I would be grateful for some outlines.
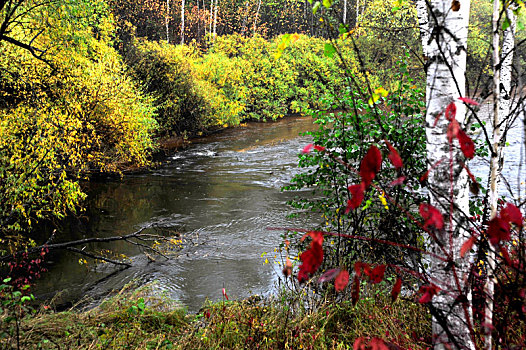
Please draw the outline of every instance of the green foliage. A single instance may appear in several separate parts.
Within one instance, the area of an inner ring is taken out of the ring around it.
[[[315,212],[322,216],[323,222],[320,229],[347,234],[387,240],[421,247],[423,242],[414,223],[406,219],[400,208],[414,210],[422,199],[417,191],[420,186],[418,180],[425,171],[425,136],[423,122],[425,110],[423,91],[415,86],[413,80],[404,73],[399,78],[397,89],[384,98],[379,92],[377,102],[366,100],[369,93],[348,89],[343,99],[327,98],[323,109],[312,113],[315,123],[319,124],[319,131],[307,133],[312,135],[315,144],[326,148],[327,152],[314,152],[300,155],[299,166],[306,170],[295,176],[286,190],[299,190],[309,188],[313,189],[313,196],[300,198],[290,203],[295,207]],[[338,237],[331,240],[324,261],[329,266],[346,265],[358,260],[369,261],[382,261],[404,265],[415,263],[405,250],[358,240],[348,240]],[[348,187],[360,182],[359,175],[338,162],[338,158],[349,164],[358,171],[360,162],[371,145],[376,145],[384,155],[383,168],[375,180],[378,187],[367,192],[362,206],[345,214],[346,203],[352,197]],[[399,153],[404,163],[403,171],[399,172],[392,167],[387,159],[388,151],[383,139],[388,140]],[[390,181],[405,175],[407,180],[404,186],[389,186]],[[406,73],[406,63],[401,63],[401,70]],[[401,206],[389,202],[387,198],[393,200]]]

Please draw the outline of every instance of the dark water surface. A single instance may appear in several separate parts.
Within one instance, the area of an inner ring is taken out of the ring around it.
[[[158,256],[153,263],[137,248],[122,242],[85,248],[95,250],[110,249],[133,257],[133,267],[113,274],[114,268],[90,262],[87,266],[79,264],[79,255],[61,254],[54,257],[48,274],[39,283],[35,292],[42,298],[50,297],[57,291],[62,291],[61,302],[73,301],[83,296],[98,297],[135,279],[143,283],[158,281],[158,287],[192,311],[197,311],[207,298],[214,300],[221,298],[221,291],[224,286],[231,298],[244,298],[252,293],[265,294],[271,292],[280,268],[272,263],[264,264],[265,258],[274,256],[274,249],[279,246],[281,232],[266,230],[270,226],[288,226],[305,227],[316,224],[305,219],[286,219],[291,210],[285,203],[296,194],[280,192],[280,188],[288,183],[297,169],[297,155],[309,141],[309,137],[298,137],[299,133],[314,128],[311,118],[296,118],[290,117],[275,123],[250,123],[244,128],[229,130],[192,145],[186,150],[177,153],[158,169],[146,174],[127,176],[121,180],[90,183],[88,209],[85,219],[73,223],[60,234],[70,239],[122,235],[148,226],[147,232],[175,235],[179,233],[188,238],[186,247],[170,261]]]

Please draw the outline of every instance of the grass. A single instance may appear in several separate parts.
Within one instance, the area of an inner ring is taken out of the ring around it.
[[[361,299],[355,306],[348,302],[320,304],[314,312],[291,306],[298,301],[289,295],[278,300],[262,300],[256,297],[240,301],[225,301],[206,304],[197,315],[187,313],[174,302],[165,297],[155,297],[150,286],[134,289],[130,286],[104,301],[98,306],[90,310],[57,312],[41,307],[35,314],[24,317],[21,323],[20,349],[268,349],[352,349],[354,341],[360,337],[372,338],[378,337],[403,349],[424,349],[429,346],[430,318],[425,308],[413,302],[402,300],[392,303],[382,296]],[[0,344],[1,349],[16,349],[15,333],[2,321]]]

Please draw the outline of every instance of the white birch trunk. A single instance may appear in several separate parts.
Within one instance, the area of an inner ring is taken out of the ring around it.
[[[416,6],[418,22],[422,45],[423,49],[423,53],[424,57],[428,57],[428,48],[430,36],[429,17],[426,0],[416,0]]]
[[[515,16],[510,9],[506,9],[506,14],[510,22],[510,26],[505,31],[502,46],[502,52],[499,56],[500,37],[499,39],[500,23],[499,19],[500,13],[500,2],[495,1],[493,11],[493,71],[494,75],[493,80],[493,97],[494,101],[493,116],[493,152],[490,159],[489,186],[490,215],[489,220],[493,219],[497,215],[499,192],[500,179],[503,166],[503,148],[505,141],[502,135],[501,127],[501,123],[510,117],[512,65],[514,48]],[[487,268],[488,274],[485,286],[486,305],[485,310],[485,318],[484,323],[491,326],[493,323],[495,272],[496,263],[494,249],[487,252],[488,267]],[[485,335],[485,349],[491,350],[493,341],[491,331]]]
[[[360,4],[359,0],[356,0],[356,26],[358,25],[359,11],[359,2]]]
[[[169,37],[169,29],[170,11],[170,0],[166,0],[167,12],[165,19],[166,38],[168,44],[170,42]]]
[[[181,44],[184,44],[184,38],[185,20],[185,0],[181,0]]]
[[[468,306],[461,302],[454,303],[461,292],[469,302],[470,295],[467,290],[467,276],[469,272],[469,259],[460,259],[460,248],[470,235],[463,227],[469,210],[468,176],[462,164],[465,160],[455,139],[451,148],[447,138],[448,121],[444,116],[445,109],[452,102],[458,102],[458,97],[463,96],[465,92],[466,53],[470,2],[466,0],[461,0],[461,5],[457,12],[451,9],[452,0],[430,0],[430,9],[435,20],[430,24],[435,33],[428,47],[428,61],[426,96],[427,100],[426,125],[427,147],[427,156],[430,166],[436,165],[429,175],[428,181],[432,204],[443,213],[445,228],[436,234],[446,252],[453,260],[454,266],[437,259],[432,260],[430,275],[435,283],[441,290],[431,303],[436,312],[433,316],[433,341],[435,349],[444,349],[450,347],[454,349],[474,349],[470,332],[471,318]],[[456,118],[460,125],[464,122],[466,111],[462,103],[457,103]],[[445,255],[439,244],[432,243],[434,251],[441,256]],[[437,125],[433,127],[437,116],[442,113]]]
[[[254,22],[253,31],[254,35],[256,34],[257,28],[257,23],[260,10],[261,4],[261,0],[259,0],[258,5]]]
[[[214,0],[211,0],[210,5],[210,14],[209,29],[209,33],[212,33],[213,14],[214,13],[213,8]]]
[[[343,9],[343,24],[346,24],[347,22],[347,0],[344,0]]]
[[[218,5],[218,1],[220,0],[215,0],[214,16],[213,27],[213,40],[214,42],[217,34],[217,23]]]

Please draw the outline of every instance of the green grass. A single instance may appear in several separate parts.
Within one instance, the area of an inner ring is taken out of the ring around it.
[[[328,349],[351,349],[357,337],[379,337],[404,349],[423,349],[429,346],[426,342],[430,336],[430,318],[425,308],[412,302],[402,300],[392,303],[382,296],[361,299],[354,307],[350,302],[332,303],[320,303],[315,311],[308,311],[297,306],[297,299],[289,295],[279,300],[261,300],[256,297],[241,301],[209,303],[202,308],[199,314],[188,314],[174,302],[164,297],[153,297],[149,286],[134,290],[130,286],[91,310],[58,312],[47,310],[42,307],[33,315],[27,316],[21,321],[20,349]],[[0,348],[17,348],[13,323],[10,330],[2,319]]]

